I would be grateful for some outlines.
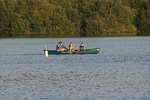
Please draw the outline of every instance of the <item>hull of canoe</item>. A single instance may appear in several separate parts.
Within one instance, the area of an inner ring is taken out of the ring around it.
[[[49,54],[47,55],[61,55],[74,54],[97,54],[101,51],[100,50],[99,48],[94,48],[92,49],[85,49],[81,51],[76,51],[71,53],[67,51],[63,52],[58,52],[55,50],[43,50],[45,51]]]

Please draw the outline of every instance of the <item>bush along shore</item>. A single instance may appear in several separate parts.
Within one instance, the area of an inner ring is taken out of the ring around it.
[[[150,0],[0,0],[0,37],[81,37],[114,36],[143,36],[150,35]]]

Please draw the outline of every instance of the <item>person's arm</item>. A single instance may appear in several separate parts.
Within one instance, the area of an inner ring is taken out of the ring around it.
[[[59,47],[57,46],[59,45],[56,45],[56,49],[57,51]]]
[[[62,48],[68,49],[67,48],[67,47],[63,45],[62,44]]]

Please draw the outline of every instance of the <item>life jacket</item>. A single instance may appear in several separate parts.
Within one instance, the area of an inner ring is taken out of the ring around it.
[[[68,48],[69,46],[69,49],[73,49],[74,47],[74,45],[73,44],[69,44]]]
[[[69,43],[68,49],[70,53],[74,52],[75,48],[75,45],[71,43],[70,45]]]

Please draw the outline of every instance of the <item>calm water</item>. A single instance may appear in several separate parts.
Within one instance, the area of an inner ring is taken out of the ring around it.
[[[47,58],[43,55],[43,50],[46,44],[49,49],[54,49],[56,43],[58,39],[0,39],[0,100],[150,100],[150,37],[139,37],[137,38],[81,38],[77,39],[75,38],[65,39],[61,39],[67,44],[70,40],[78,45],[81,41],[86,42],[89,48],[96,47],[100,47],[102,50],[99,55],[71,55],[55,56],[51,56]]]

